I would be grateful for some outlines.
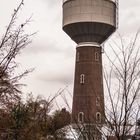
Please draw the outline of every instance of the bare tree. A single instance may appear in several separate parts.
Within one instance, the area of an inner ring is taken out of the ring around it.
[[[120,34],[119,37],[120,43],[117,42],[113,40],[108,46],[112,49],[112,55],[109,55],[106,51],[105,54],[110,65],[108,67],[104,68],[104,80],[105,86],[106,104],[106,116],[105,116],[107,123],[109,134],[115,137],[119,140],[123,140],[128,136],[133,134],[134,133],[134,129],[135,123],[139,114],[139,110],[140,84],[140,70],[139,72],[140,64],[140,49],[139,45],[137,45],[138,36],[139,32],[137,32],[134,38],[133,38],[128,43],[128,39],[124,40]]]
[[[104,119],[106,121],[103,123],[98,123],[94,125],[87,125],[83,122],[80,123],[75,121],[75,128],[76,128],[73,132],[73,128],[74,127],[68,126],[65,128],[72,132],[70,133],[73,135],[73,139],[77,139],[76,136],[78,135],[74,133],[75,130],[76,130],[82,138],[79,139],[91,140],[95,138],[95,136],[102,138],[99,136],[102,135],[108,139],[114,139],[123,140],[133,135],[135,130],[136,122],[138,119],[140,114],[139,113],[140,105],[139,101],[140,93],[140,69],[139,71],[140,65],[140,47],[138,44],[137,45],[139,32],[137,32],[135,36],[130,40],[131,39],[127,39],[125,40],[120,34],[119,37],[115,40],[111,40],[106,46],[110,48],[108,52],[106,50],[104,56],[104,57],[106,65],[103,64],[104,68],[103,70],[104,76],[104,84],[105,106],[103,101],[100,105],[102,109],[105,109]],[[71,107],[69,105],[68,98],[66,98],[66,96],[62,94],[62,97],[67,106],[71,111]],[[92,90],[96,91],[95,90],[94,87]],[[94,136],[94,132],[96,132],[96,133]],[[96,134],[98,133],[99,135]]]
[[[27,34],[23,31],[25,31],[25,27],[31,20],[31,18],[27,19],[25,22],[18,25],[17,24],[17,18],[20,11],[24,3],[24,0],[21,0],[20,4],[18,6],[14,11],[12,15],[9,23],[4,34],[1,39],[0,44],[0,107],[11,106],[11,103],[16,101],[20,99],[21,91],[19,87],[22,85],[20,83],[19,85],[19,80],[24,76],[28,74],[30,70],[27,70],[22,73],[18,75],[15,71],[17,69],[18,65],[16,61],[15,60],[16,56],[20,53],[22,49],[26,47],[30,42],[31,44],[31,38],[34,33],[32,34]]]

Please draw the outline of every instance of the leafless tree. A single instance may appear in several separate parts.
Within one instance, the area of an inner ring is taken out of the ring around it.
[[[17,24],[18,16],[19,13],[24,3],[24,0],[21,0],[21,1],[17,8],[15,9],[14,10],[9,23],[7,27],[5,32],[1,38],[0,45],[0,107],[11,106],[11,103],[16,101],[19,100],[21,93],[22,93],[20,88],[19,87],[23,84],[19,84],[19,80],[30,72],[30,70],[27,70],[18,75],[16,72],[15,72],[18,66],[18,64],[15,59],[16,57],[21,51],[24,48],[30,43],[31,43],[31,37],[32,37],[34,33],[32,34],[26,34],[25,31],[25,27],[31,20],[31,18],[28,19],[24,22],[20,24]]]
[[[134,38],[133,38],[129,41],[127,38],[126,40],[120,35],[119,34],[119,39],[120,41],[118,42],[114,40],[109,43],[108,47],[112,48],[111,54],[112,52],[111,56],[109,53],[105,52],[105,56],[106,56],[110,66],[104,67],[104,79],[106,103],[106,116],[105,116],[108,128],[110,128],[107,130],[111,133],[109,135],[115,136],[117,140],[124,140],[126,136],[132,135],[134,133],[134,129],[135,123],[139,114],[139,109],[140,103],[139,105],[140,89],[140,70],[139,72],[140,64],[140,47],[138,44],[137,45],[139,32],[137,32]]]
[[[119,33],[116,40],[111,40],[110,43],[106,44],[106,46],[110,48],[108,52],[105,48],[104,59],[103,69],[104,79],[104,87],[105,105],[104,104],[100,104],[102,108],[106,109],[105,110],[105,114],[101,117],[104,117],[105,123],[101,124],[96,123],[96,129],[97,127],[96,133],[99,129],[99,135],[101,134],[108,139],[112,139],[123,140],[130,136],[130,137],[134,134],[136,122],[139,117],[139,113],[140,105],[139,101],[140,93],[140,69],[139,71],[140,65],[140,46],[136,43],[138,43],[139,32],[137,32],[135,36],[130,40],[131,39],[124,39]],[[77,129],[83,138],[84,139],[86,139],[90,140],[95,138],[95,135],[93,135],[94,131],[95,127],[93,128],[89,125],[85,127],[85,123],[80,123],[75,121],[75,124]],[[71,111],[71,107],[69,105],[68,98],[66,98],[66,96],[62,94],[63,95],[62,97],[67,106]],[[68,130],[73,131],[73,128],[69,126],[70,127],[67,127]],[[82,131],[86,128],[87,131]],[[76,135],[73,133],[75,139]],[[84,136],[87,136],[87,138],[84,138]],[[94,90],[95,93],[95,89],[91,89]]]

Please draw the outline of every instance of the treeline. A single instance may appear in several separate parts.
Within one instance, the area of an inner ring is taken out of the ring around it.
[[[29,98],[25,103],[19,101],[19,102],[8,109],[1,108],[0,111],[0,140],[26,140],[24,139],[31,140],[37,140],[56,139],[61,136],[62,137],[66,136],[64,131],[57,131],[59,130],[70,123],[70,113],[64,108],[60,110],[57,110],[52,113],[50,113],[51,109],[51,107],[48,101],[40,98],[37,98],[35,101],[33,98]]]

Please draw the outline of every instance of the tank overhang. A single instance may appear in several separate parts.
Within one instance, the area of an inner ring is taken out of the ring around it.
[[[64,26],[63,29],[71,38],[74,41],[78,44],[81,42],[96,42],[100,44],[102,44],[114,31],[115,33],[116,28],[113,26],[105,23],[91,22],[83,22],[79,23],[75,23],[69,24]]]

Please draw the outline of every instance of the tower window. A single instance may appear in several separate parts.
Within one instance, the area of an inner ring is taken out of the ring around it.
[[[80,76],[80,83],[83,84],[84,84],[85,80],[85,76],[86,75],[82,74]]]
[[[101,114],[102,113],[98,112],[96,114],[96,120],[99,124],[101,121]]]
[[[97,52],[95,52],[95,61],[98,61],[99,59],[99,53]]]
[[[96,97],[96,106],[100,106],[101,101],[100,103],[100,97]]]
[[[79,123],[83,123],[84,119],[84,113],[83,112],[79,112],[78,115],[78,121]]]
[[[80,56],[79,52],[77,52],[76,59],[77,62],[79,62],[79,58]]]

